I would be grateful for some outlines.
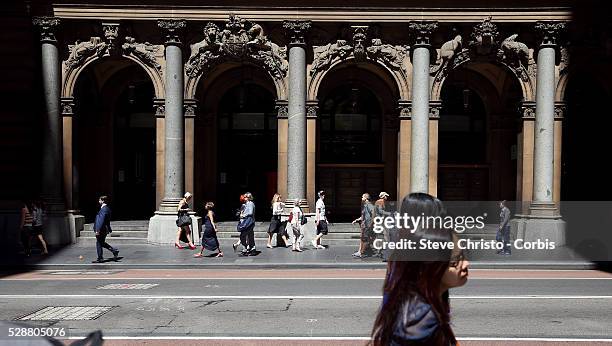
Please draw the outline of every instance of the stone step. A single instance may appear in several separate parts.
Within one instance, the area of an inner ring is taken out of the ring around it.
[[[109,238],[107,237],[106,241],[112,245],[117,244],[128,244],[132,245],[143,244],[147,244],[147,238],[137,237],[113,237]],[[95,236],[82,236],[77,238],[77,243],[80,245],[88,245],[95,246],[96,240]]]
[[[114,234],[115,231],[148,231],[148,221],[141,221],[143,222],[135,221],[114,221],[110,223]],[[93,231],[93,223],[89,223],[84,225],[84,231]]]

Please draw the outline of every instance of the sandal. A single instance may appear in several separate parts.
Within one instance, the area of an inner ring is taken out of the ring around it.
[[[198,253],[193,256],[197,258],[203,257],[203,254],[202,253]]]

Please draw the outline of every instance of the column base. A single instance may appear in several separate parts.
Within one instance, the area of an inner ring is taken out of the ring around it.
[[[71,231],[71,221],[66,212],[58,212],[56,211],[51,213],[47,210],[44,226],[44,233],[43,233],[46,243],[51,246],[61,246],[73,243]],[[76,242],[75,238],[74,242]]]
[[[176,206],[172,213],[162,211],[162,210],[156,212],[156,215],[150,218],[147,239],[148,243],[157,244],[173,244],[176,240],[176,235],[179,228],[176,224],[177,217]],[[202,220],[201,217],[195,216],[195,213],[190,213],[192,221],[191,229],[192,231],[192,239],[193,243],[200,243],[200,236],[199,236],[202,224]]]
[[[285,205],[285,210],[286,212],[290,212],[293,207],[297,204],[298,204],[304,213],[308,213],[310,212],[310,208],[307,200],[305,199],[288,199],[284,201]]]
[[[78,210],[68,210],[67,213],[68,222],[70,230],[70,242],[76,245],[77,239],[80,235],[81,231],[83,231],[85,222],[85,216],[78,214],[81,212]]]
[[[559,218],[547,218],[539,217],[533,218],[529,216],[525,216],[522,218],[510,220],[512,239],[522,239],[526,242],[541,241],[547,241],[554,242],[557,247],[566,245],[566,222]]]
[[[535,201],[530,204],[529,210],[529,217],[532,218],[558,219],[562,218],[561,217],[559,210],[554,202],[539,202]]]
[[[171,213],[176,214],[178,206],[182,198],[164,198],[160,204],[159,209],[159,211],[155,213],[157,214],[161,212],[168,214],[166,213]]]

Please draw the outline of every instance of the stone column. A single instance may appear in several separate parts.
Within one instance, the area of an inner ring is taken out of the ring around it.
[[[148,241],[152,243],[163,244],[170,244],[174,242],[177,228],[175,223],[178,204],[185,192],[185,154],[186,150],[185,141],[184,92],[184,82],[183,61],[180,37],[180,33],[186,26],[186,20],[159,20],[158,25],[163,31],[166,37],[165,46],[165,96],[163,108],[164,114],[163,122],[164,144],[164,195],[158,210],[149,222]],[[195,243],[198,237],[198,231],[201,219],[192,215],[192,234]],[[159,104],[156,113],[162,110]],[[195,207],[192,201],[191,208]],[[158,127],[158,140],[160,131]]]
[[[412,78],[412,108],[411,131],[411,157],[410,161],[411,179],[410,192],[423,192],[427,193],[429,190],[429,108],[430,86],[429,67],[430,69],[430,50],[431,46],[429,41],[432,31],[437,28],[437,22],[410,22],[410,29],[415,37],[415,43],[412,48],[412,63],[413,67]]]
[[[520,184],[520,201],[530,202],[533,195],[533,165],[534,143],[534,126],[536,106],[534,101],[524,101],[521,103],[522,125],[522,137],[521,150],[522,154],[520,158],[522,164],[520,173],[522,177]],[[527,212],[527,210],[521,212]]]
[[[283,100],[276,100],[277,120],[277,134],[278,138],[277,155],[278,162],[277,173],[277,192],[285,199],[287,196],[287,173],[288,167],[287,154],[288,142],[287,144],[288,136],[287,132],[288,130],[288,116],[287,101]]]
[[[195,189],[195,169],[194,167],[195,159],[194,155],[195,151],[195,121],[197,106],[197,100],[193,99],[186,99],[184,102],[184,115],[185,137],[185,153],[185,190],[194,193]],[[194,195],[192,202],[194,205],[201,202],[201,196]]]
[[[64,198],[68,210],[74,209],[73,196],[74,198],[73,189],[73,120],[74,98],[69,97],[67,98],[61,98],[62,131],[63,137],[62,145],[63,147],[63,176]]]
[[[289,46],[288,93],[288,158],[289,156],[287,175],[287,199],[288,205],[297,201],[306,208],[306,185],[307,173],[306,160],[307,138],[306,105],[306,48],[305,35],[311,25],[310,21],[296,21],[284,21],[283,26],[287,32],[290,42]]]
[[[411,101],[400,100],[398,105],[399,113],[399,118],[398,149],[397,195],[397,199],[400,200],[410,192],[410,179],[411,127],[411,114],[412,110]]]
[[[526,242],[539,241],[552,241],[558,247],[565,245],[565,224],[554,201],[555,141],[555,104],[554,97],[556,84],[555,67],[555,61],[556,37],[565,25],[559,22],[538,22],[535,27],[542,35],[542,39],[537,56],[536,93],[535,118],[534,125],[533,196],[529,210],[529,214],[520,219],[514,219],[511,223],[512,231],[516,230],[516,238],[522,238]],[[529,136],[526,131],[523,136]],[[526,164],[526,157],[522,162]]]
[[[562,156],[562,128],[564,116],[566,111],[566,107],[565,102],[555,102],[554,132],[554,168],[553,191],[553,201],[556,203],[560,202],[561,198],[561,184],[562,164],[561,160]]]
[[[536,96],[536,104],[535,125],[534,174],[533,197],[531,208],[532,214],[550,216],[555,214],[556,210],[553,198],[554,170],[554,141],[555,89],[556,85],[555,62],[556,38],[564,24],[557,22],[538,22],[535,29],[542,34],[542,40],[537,55]]]
[[[158,25],[164,32],[166,36],[165,47],[165,57],[166,61],[165,76],[165,167],[165,176],[164,197],[160,206],[160,211],[175,213],[178,204],[184,193],[184,127],[183,104],[184,79],[182,50],[179,32],[186,27],[186,20],[159,20]]]
[[[440,112],[442,105],[441,101],[437,100],[438,101],[430,101],[429,116],[429,193],[433,196],[437,196],[438,172],[438,135]]]
[[[165,163],[165,103],[164,99],[154,99],[154,109],[156,120],[156,207],[158,211],[164,197]]]
[[[306,161],[307,171],[306,185],[307,189],[306,197],[308,202],[309,210],[314,211],[316,200],[316,185],[315,187],[316,179],[316,144],[317,122],[318,114],[319,112],[318,101],[307,101],[307,157]]]
[[[62,141],[63,123],[60,114],[60,94],[61,82],[58,44],[55,34],[60,22],[59,18],[51,17],[34,17],[32,23],[40,29],[43,82],[46,108],[42,156],[42,196],[47,204],[47,227],[46,238],[48,243],[52,245],[66,244],[71,241],[69,226],[67,222],[63,193],[63,175],[62,171],[63,159],[63,146]]]

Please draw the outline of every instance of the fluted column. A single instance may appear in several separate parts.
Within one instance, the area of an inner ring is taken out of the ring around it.
[[[287,194],[287,198],[289,202],[293,202],[298,201],[302,204],[306,204],[306,186],[307,172],[306,161],[307,139],[306,106],[306,49],[305,34],[309,30],[311,25],[310,21],[296,21],[285,21],[283,24],[290,40],[289,49],[288,89],[288,147]]]
[[[184,74],[183,70],[182,45],[180,39],[180,33],[186,26],[186,20],[159,20],[158,25],[166,35],[165,48],[166,69],[165,74],[165,156],[165,168],[164,197],[160,206],[160,211],[175,212],[178,204],[184,193],[185,170],[184,165],[184,136],[183,95],[184,87],[183,78]]]
[[[411,148],[410,169],[411,173],[410,182],[410,192],[423,192],[427,193],[429,190],[429,108],[430,86],[429,78],[430,56],[430,38],[432,31],[437,28],[437,22],[411,22],[409,27],[415,38],[415,42],[412,48],[412,63],[413,67],[412,78],[412,107],[411,130]]]
[[[540,32],[542,39],[537,55],[536,98],[535,130],[534,169],[533,201],[531,208],[532,214],[543,215],[551,215],[556,212],[553,198],[554,180],[554,130],[555,102],[554,98],[556,86],[555,68],[556,40],[559,33],[564,27],[564,23],[556,22],[537,22],[535,29]]]

